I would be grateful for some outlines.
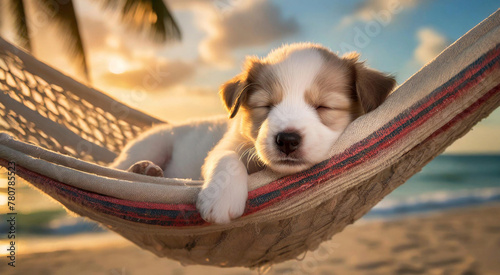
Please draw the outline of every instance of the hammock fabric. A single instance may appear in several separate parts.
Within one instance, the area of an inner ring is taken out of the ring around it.
[[[153,178],[107,168],[105,164],[111,162],[126,142],[151,125],[163,122],[126,106],[61,74],[0,39],[0,127],[5,133],[0,134],[0,165],[7,166],[9,161],[15,162],[17,174],[61,203],[69,210],[98,222],[159,256],[175,259],[185,264],[258,267],[295,258],[306,251],[316,249],[321,243],[361,217],[386,195],[403,183],[454,141],[470,130],[472,126],[500,105],[500,12],[497,11],[449,47],[396,90],[381,107],[352,123],[331,150],[331,158],[306,171],[281,178],[267,170],[250,175],[248,200],[244,216],[226,225],[206,224],[193,206],[202,182],[183,179]]]

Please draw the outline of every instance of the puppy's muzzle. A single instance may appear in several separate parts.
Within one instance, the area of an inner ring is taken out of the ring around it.
[[[281,132],[276,135],[276,144],[279,150],[287,155],[295,151],[299,148],[302,139],[300,135],[294,132]]]

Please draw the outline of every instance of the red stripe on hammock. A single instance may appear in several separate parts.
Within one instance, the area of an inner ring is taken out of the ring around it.
[[[332,157],[329,162],[325,166],[294,175],[284,177],[264,186],[249,192],[249,200],[279,189],[299,181],[325,170],[329,169],[336,164],[345,160],[366,149],[380,141],[388,133],[390,133],[409,120],[414,117],[420,112],[460,85],[466,80],[483,68],[485,64],[491,61],[500,54],[500,48],[493,50],[487,54],[484,61],[473,67],[465,73],[463,77],[451,85],[446,87],[419,107],[410,112],[411,115],[403,117],[404,118],[379,132],[383,133],[370,140],[365,146],[354,147],[354,150],[350,151],[353,147],[350,148],[343,153]],[[471,86],[476,84],[485,77],[492,71],[500,65],[496,63],[491,68],[485,71],[481,78],[476,78],[469,84],[458,92],[452,97],[446,99],[440,106],[447,106],[455,99],[467,92]],[[433,110],[422,117],[425,120],[419,119],[409,127],[405,127],[403,131],[399,133],[397,137],[390,140],[395,141],[404,137],[408,133],[425,122],[437,112],[437,110]],[[350,163],[346,165],[328,172],[325,176],[321,177],[322,180],[329,179],[332,175],[345,172],[360,161],[354,163]],[[388,147],[391,144],[383,143],[383,146],[377,148],[377,150],[372,150],[363,158],[363,162],[377,154],[383,149]],[[320,182],[320,178],[313,180],[316,183]],[[292,189],[287,192],[293,192]]]
[[[332,178],[330,173],[328,173],[323,176],[303,184],[297,188],[293,189],[283,192],[277,197],[262,203],[256,206],[250,206],[247,200],[247,207],[244,215],[248,215],[259,211],[266,208],[271,205],[285,199],[289,198],[310,188],[315,185],[318,186],[320,184],[329,180]],[[455,117],[442,127],[436,131],[430,136],[421,143],[427,142],[431,139],[445,132],[454,125],[462,120],[471,114],[475,111],[490,98],[494,95],[500,92],[500,84],[487,93],[481,98],[476,102],[464,111]],[[334,171],[342,170],[339,174],[344,172],[353,166],[357,165],[360,162],[365,162],[367,158],[370,158],[376,155],[376,153],[367,155],[360,161],[342,167]],[[383,143],[383,148],[389,147],[388,143]]]
[[[19,166],[16,166],[17,173],[24,178],[28,178],[29,182],[35,182],[35,185],[46,192],[50,195],[52,191],[73,201],[83,200],[85,196],[100,200],[114,204],[140,208],[147,209],[173,210],[182,212],[195,210],[194,204],[169,204],[161,203],[139,202],[121,199],[105,196],[73,187]],[[423,142],[426,142],[447,131],[453,126],[475,112],[489,99],[496,94],[500,92],[500,84],[495,87],[460,114],[455,117],[442,127],[436,131]],[[184,226],[206,224],[199,215],[191,216],[188,223],[182,216],[173,220],[169,218],[163,219],[136,214],[128,211],[126,216],[147,220],[171,221],[177,225],[174,226]],[[81,195],[80,199],[75,200],[75,197],[67,197],[60,188],[66,189],[77,193]],[[258,208],[249,209],[245,212],[245,216],[252,213],[263,208],[263,206]],[[124,214],[117,209],[113,216],[123,216]],[[7,160],[0,159],[1,166],[7,166]],[[93,209],[102,209],[102,205]],[[267,206],[271,204],[266,203],[263,205]]]
[[[95,205],[94,209],[105,209],[117,216],[124,216],[147,220],[173,221],[178,226],[200,224],[199,220],[204,223],[199,215],[190,216],[188,221],[182,216],[182,212],[197,211],[194,204],[173,204],[141,202],[126,200],[105,196],[73,187],[24,168],[17,165],[16,169],[19,175],[24,176],[41,186],[50,194],[54,192],[71,200]],[[249,198],[272,192],[290,184],[300,181],[316,173],[321,172],[375,144],[387,135],[393,131],[437,100],[448,93],[480,70],[485,63],[491,61],[499,52],[498,48],[488,54],[483,62],[476,65],[464,73],[464,77],[445,88],[416,109],[410,111],[411,116],[404,117],[389,127],[382,129],[381,133],[362,146],[354,147],[342,154],[332,157],[326,166],[296,175],[292,175],[275,181],[250,192]],[[277,197],[256,207],[251,207],[246,209],[245,215],[253,213],[275,203],[276,201],[284,199],[309,188],[317,183],[321,183],[333,177],[337,174],[348,170],[359,163],[376,156],[379,152],[405,136],[414,129],[424,123],[431,117],[436,115],[438,109],[448,106],[453,100],[462,95],[484,78],[489,73],[498,67],[499,63],[495,63],[492,67],[485,71],[482,76],[474,79],[452,96],[446,99],[436,108],[430,111],[409,126],[404,128],[391,142],[382,143],[380,147],[367,153],[363,159],[332,170],[326,174],[296,188],[283,192]],[[424,143],[437,136],[447,131],[454,125],[473,113],[489,99],[500,91],[500,84],[491,90],[469,107],[431,135],[425,139]],[[154,217],[150,217],[140,214],[109,207],[83,200],[85,197],[120,206],[125,206],[140,209],[152,209],[172,211],[179,211],[180,215],[173,219],[168,217],[164,219]],[[62,190],[78,193],[78,198],[68,196]],[[7,160],[0,159],[0,165],[7,166]]]
[[[35,186],[51,196],[55,193],[59,196],[98,211],[101,210],[107,210],[107,214],[119,217],[125,216],[144,220],[159,221],[166,221],[179,226],[196,225],[205,224],[207,223],[203,220],[193,204],[176,204],[156,203],[125,200],[102,195],[92,192],[83,190],[66,184],[38,173],[17,165],[16,168],[16,174],[30,182]],[[88,198],[94,199],[120,206],[125,206],[134,207],[142,209],[146,209],[176,211],[180,212],[175,219],[166,216],[158,217],[154,217],[143,215],[128,211],[126,212],[97,203],[91,202]],[[189,211],[196,211],[195,214],[189,215],[189,219],[185,219],[181,213]],[[0,158],[0,165],[7,167],[8,161]],[[71,196],[67,192],[79,194],[76,196]]]

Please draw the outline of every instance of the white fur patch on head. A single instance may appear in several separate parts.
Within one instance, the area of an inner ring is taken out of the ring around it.
[[[258,133],[255,139],[255,146],[260,159],[268,166],[277,171],[288,173],[304,169],[327,158],[330,147],[350,121],[349,113],[339,115],[342,126],[335,130],[324,124],[318,110],[311,103],[324,98],[310,99],[322,93],[328,93],[325,98],[329,97],[333,105],[349,106],[350,100],[344,88],[349,86],[345,77],[347,73],[342,71],[340,63],[337,68],[333,67],[325,57],[324,48],[311,44],[294,44],[289,46],[285,46],[272,52],[265,58],[260,61],[266,65],[264,70],[256,73],[266,74],[266,79],[272,78],[272,83],[279,83],[280,91],[266,91],[271,93],[276,92],[281,93],[280,101],[268,104],[267,116],[260,125]],[[294,152],[286,153],[277,144],[277,138],[280,133],[294,133],[300,136],[300,144]],[[319,82],[323,81],[320,76],[325,75],[325,70],[332,70],[331,74],[328,75],[333,83],[341,83],[336,86],[330,84],[331,91],[310,91],[317,89],[324,89],[323,85]],[[256,91],[249,100],[255,102],[267,100]]]
[[[286,53],[279,55],[284,59],[281,61],[270,65],[270,68],[288,96],[289,95],[295,96],[299,100],[301,95],[303,95],[304,91],[311,86],[318,73],[321,69],[324,63],[324,60],[320,54],[316,49],[307,47],[305,48],[296,47],[291,49],[287,48]],[[268,56],[264,61],[273,59]],[[273,52],[270,56],[277,54]]]
[[[351,121],[362,114],[380,105],[392,88],[394,79],[379,72],[367,68],[355,58],[349,57],[340,58],[329,50],[319,45],[308,43],[300,43],[283,46],[273,51],[265,58],[252,57],[247,59],[245,71],[232,82],[239,85],[239,101],[235,101],[236,110],[241,104],[241,134],[254,143],[259,159],[267,166],[278,172],[290,173],[305,169],[327,158],[333,144]],[[229,96],[235,93],[230,90],[224,90]]]

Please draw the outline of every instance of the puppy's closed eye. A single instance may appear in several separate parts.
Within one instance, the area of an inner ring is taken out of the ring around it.
[[[327,111],[337,109],[334,107],[322,106],[318,106],[317,105],[316,110],[321,111]]]
[[[250,109],[265,108],[270,109],[275,106],[278,102],[274,102],[273,99],[272,94],[268,92],[261,89],[259,89],[255,91],[252,91],[250,95],[248,97],[245,106]]]
[[[267,105],[265,106],[259,106],[249,107],[253,110],[257,110],[256,109],[263,111],[268,111],[272,109],[274,107],[271,105]]]

